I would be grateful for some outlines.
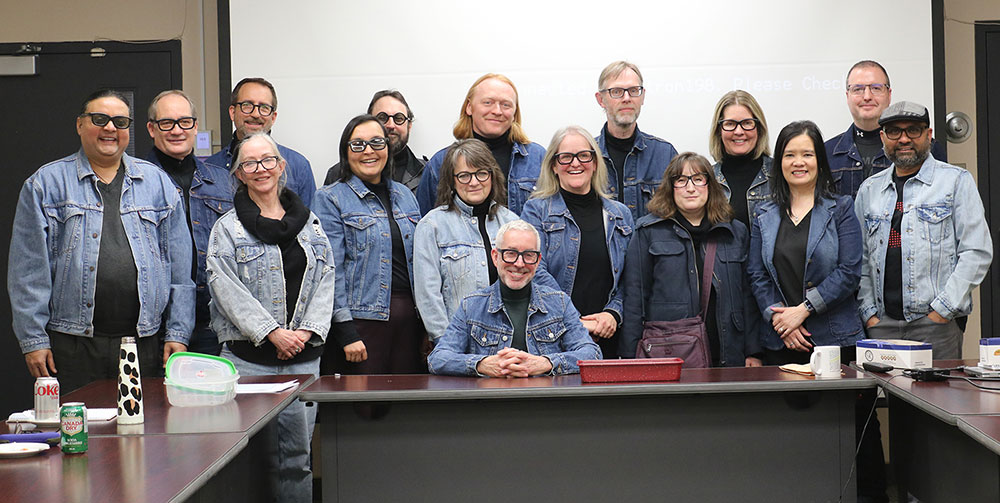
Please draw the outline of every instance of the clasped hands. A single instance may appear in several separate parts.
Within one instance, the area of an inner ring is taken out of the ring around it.
[[[281,328],[277,328],[266,336],[276,348],[277,356],[280,360],[287,360],[292,358],[304,349],[307,342],[312,336],[312,332],[305,330],[289,330]]]
[[[589,333],[594,337],[595,341],[599,338],[611,338],[616,333],[618,326],[614,316],[607,312],[600,312],[582,316],[580,320]]]
[[[495,354],[482,359],[477,364],[476,369],[479,373],[491,377],[503,377],[507,378],[518,377],[526,377],[548,373],[552,368],[552,363],[548,358],[531,354],[511,347],[501,349]]]
[[[772,325],[786,347],[793,350],[802,352],[809,351],[813,345],[805,338],[812,335],[801,325],[810,314],[804,303],[798,305],[790,307],[781,307],[783,306],[772,307]]]

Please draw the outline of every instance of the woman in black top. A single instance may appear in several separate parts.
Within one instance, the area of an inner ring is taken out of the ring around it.
[[[727,93],[720,99],[716,107],[709,142],[710,153],[717,161],[712,169],[734,211],[734,219],[748,227],[755,208],[760,202],[770,199],[769,179],[772,175],[767,123],[760,105],[747,91],[735,90]]]

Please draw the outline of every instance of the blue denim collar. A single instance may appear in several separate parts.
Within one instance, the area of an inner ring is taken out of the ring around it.
[[[371,191],[365,186],[364,182],[360,180],[357,176],[352,174],[350,178],[345,182],[356,194],[358,198],[363,200],[368,194],[371,194]]]
[[[78,162],[76,164],[78,181],[90,176],[97,177],[90,164],[87,156],[81,146],[80,150],[76,153]],[[121,162],[124,166],[124,171],[125,177],[132,179],[143,179],[142,174],[137,171],[134,166],[136,159],[129,156],[123,152]]]
[[[487,311],[492,314],[495,314],[503,308],[503,303],[499,285],[501,280],[498,280],[489,287],[489,298],[487,304]],[[538,291],[540,289],[532,277],[530,298],[528,308],[529,315],[534,312],[549,313],[545,308]]]

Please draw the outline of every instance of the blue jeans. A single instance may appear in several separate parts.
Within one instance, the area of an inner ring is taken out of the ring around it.
[[[305,407],[305,403],[295,399],[279,413],[276,423],[272,421],[267,427],[269,431],[261,432],[269,437],[270,469],[271,487],[276,490],[275,501],[312,503],[312,472],[310,466],[310,443],[316,417],[316,407]],[[232,361],[240,375],[268,375],[311,374],[318,377],[320,358],[309,361],[285,365],[271,366],[252,363],[241,359],[224,346],[221,353],[222,357]]]

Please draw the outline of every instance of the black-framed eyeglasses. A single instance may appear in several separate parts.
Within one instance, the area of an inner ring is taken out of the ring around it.
[[[574,153],[566,152],[556,153],[555,158],[558,163],[562,165],[568,165],[572,164],[574,158],[579,160],[581,164],[590,162],[594,160],[596,153],[594,150],[585,150]]]
[[[390,119],[397,125],[402,125],[411,119],[405,114],[401,112],[397,112],[396,114],[390,115],[384,112],[381,112],[375,115],[375,117],[380,123],[387,123]]]
[[[252,174],[257,172],[261,168],[267,171],[269,171],[277,167],[278,163],[278,156],[269,156],[259,160],[247,160],[239,163],[238,167],[246,174]]]
[[[499,251],[501,258],[505,263],[515,264],[520,256],[524,264],[529,265],[537,263],[540,257],[540,251],[536,250],[528,250],[520,251],[512,249],[499,249]]]
[[[707,186],[708,182],[708,176],[703,173],[698,173],[693,175],[679,175],[673,179],[672,184],[674,188],[683,188],[688,185],[689,181],[695,185],[693,186],[700,187]]]
[[[387,145],[387,140],[383,137],[375,137],[368,140],[353,140],[349,141],[348,146],[352,152],[358,153],[363,152],[368,145],[375,151],[385,149]]]
[[[81,117],[88,115],[93,125],[104,128],[110,121],[116,129],[128,129],[132,123],[132,118],[125,116],[113,116],[113,117],[103,113],[82,113]]]
[[[847,88],[848,93],[853,96],[860,96],[864,94],[866,88],[869,89],[873,96],[882,96],[890,89],[888,84],[874,83],[872,84],[862,84],[848,85]]]
[[[249,115],[253,113],[255,109],[259,110],[260,116],[267,116],[271,115],[275,108],[272,105],[264,103],[256,104],[248,101],[244,101],[233,104],[244,114]]]
[[[642,95],[644,91],[644,86],[633,86],[626,88],[617,87],[604,89],[600,92],[607,92],[611,98],[619,99],[623,97],[626,92],[632,97],[638,97]]]
[[[471,182],[473,176],[475,176],[476,180],[480,182],[485,182],[491,178],[491,172],[485,169],[481,169],[474,172],[461,172],[453,175],[460,184],[467,184]]]
[[[896,140],[900,139],[904,131],[910,139],[916,139],[922,136],[927,127],[920,125],[912,125],[906,128],[901,128],[893,126],[887,126],[883,127],[883,132],[885,133],[886,137],[892,140]]]
[[[155,120],[150,118],[148,122],[155,123],[159,130],[164,132],[171,131],[176,126],[180,127],[183,130],[189,130],[195,127],[197,119],[193,117],[183,117],[176,119],[161,119]]]
[[[750,131],[756,129],[758,120],[754,118],[749,118],[738,121],[736,120],[726,119],[718,121],[718,123],[723,131],[734,131],[739,126],[744,131]]]

